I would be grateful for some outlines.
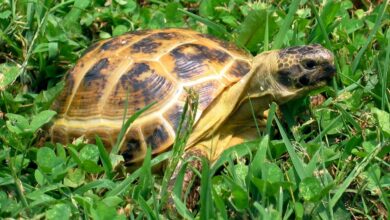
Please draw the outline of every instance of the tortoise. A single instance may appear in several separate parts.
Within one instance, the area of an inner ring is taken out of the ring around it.
[[[59,113],[49,131],[53,142],[67,143],[82,135],[93,141],[97,133],[107,147],[113,146],[120,131],[127,99],[127,117],[151,103],[156,103],[142,114],[129,128],[121,144],[121,152],[127,164],[137,163],[142,160],[148,146],[154,155],[165,151],[172,147],[187,95],[187,90],[191,89],[198,94],[199,102],[193,129],[185,148],[186,154],[194,153],[208,158],[213,163],[223,151],[232,146],[257,137],[252,111],[260,120],[271,102],[283,103],[306,94],[310,90],[323,86],[332,78],[335,73],[332,52],[319,45],[296,46],[284,49],[264,52],[254,57],[249,53],[233,44],[192,30],[171,28],[159,30],[136,31],[96,43],[89,48],[67,75],[64,89],[52,106]]]

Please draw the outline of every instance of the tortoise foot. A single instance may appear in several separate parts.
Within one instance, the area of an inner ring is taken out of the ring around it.
[[[168,202],[167,208],[173,212],[177,212],[173,198],[173,189],[178,179],[177,178],[179,173],[183,168],[184,164],[186,164],[184,177],[181,186],[181,200],[185,203],[188,210],[192,212],[197,208],[198,202],[200,198],[200,178],[198,174],[202,168],[202,163],[200,157],[204,157],[201,153],[196,151],[192,151],[184,153],[184,160],[180,161],[175,170],[170,180],[168,189],[170,194]]]

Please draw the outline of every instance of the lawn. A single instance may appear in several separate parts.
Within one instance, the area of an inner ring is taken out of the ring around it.
[[[338,1],[290,0],[283,1],[205,0],[174,0],[170,1],[148,0],[59,0],[2,0],[0,6],[0,218],[31,219],[159,219],[182,217],[192,219],[388,219],[390,191],[390,75],[390,8],[386,0],[369,1],[343,0]],[[64,76],[88,47],[95,42],[135,30],[156,29],[167,27],[189,28],[231,42],[255,55],[264,51],[298,45],[319,43],[334,53],[337,75],[329,85],[304,97],[281,106],[271,104],[266,127],[257,140],[238,145],[228,150],[213,164],[202,161],[200,200],[194,211],[188,210],[178,195],[180,191],[176,186],[173,193],[168,191],[168,181],[178,160],[169,158],[179,158],[191,128],[180,129],[174,149],[153,158],[148,151],[141,167],[128,172],[121,162],[122,158],[116,151],[108,152],[98,138],[95,145],[86,143],[81,138],[68,145],[45,142],[46,128],[56,113],[49,107],[64,85]],[[168,213],[165,207],[172,196],[178,213]],[[172,162],[161,172],[153,172],[153,165],[166,164]]]

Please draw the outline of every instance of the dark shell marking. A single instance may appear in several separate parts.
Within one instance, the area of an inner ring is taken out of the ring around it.
[[[172,126],[172,128],[176,131],[179,125],[181,118],[182,115],[184,110],[183,110],[184,108],[182,104],[175,104],[171,109],[167,111],[166,115],[164,115],[165,117]]]
[[[84,86],[90,86],[93,82],[94,81],[99,80],[103,78],[105,78],[105,76],[101,74],[101,71],[109,66],[109,62],[108,58],[104,58],[100,60],[86,73],[86,74],[84,77],[82,82]]]
[[[193,86],[192,89],[193,89],[198,93],[199,97],[199,106],[198,108],[203,111],[203,110],[207,108],[214,99],[214,98],[218,92],[219,93],[218,89],[220,88],[219,84],[220,84],[218,81],[214,80],[210,81],[207,81],[203,83]]]
[[[131,115],[144,106],[156,101],[155,107],[157,105],[169,97],[175,91],[173,83],[159,73],[160,70],[156,69],[157,64],[152,66],[153,62],[144,62],[142,63],[135,63],[127,73],[123,74],[120,78],[113,91],[109,96],[103,108],[103,112],[108,115],[119,115],[123,114],[126,99],[122,97],[127,97],[127,93],[129,93],[128,100],[128,114]]]
[[[170,136],[168,132],[163,125],[158,125],[153,131],[152,133],[147,134],[147,131],[144,130],[144,133],[148,135],[146,135],[146,140],[147,146],[152,148],[154,150],[165,143]]]
[[[158,33],[149,35],[149,36],[144,38],[136,43],[132,45],[131,50],[132,53],[140,53],[138,52],[147,53],[156,53],[159,48],[163,43],[158,41],[161,40],[166,40],[164,41],[170,40],[177,36],[175,33],[167,33],[161,32],[163,33]]]
[[[104,58],[99,60],[95,65],[91,67],[84,77],[75,94],[75,96],[72,101],[71,106],[76,106],[79,108],[70,108],[67,113],[70,116],[75,116],[79,117],[84,116],[88,116],[92,114],[98,114],[97,101],[92,102],[89,100],[99,100],[102,95],[103,95],[104,89],[106,85],[106,77],[101,73],[106,69],[113,68],[108,59],[109,58]],[[89,111],[85,111],[85,109],[89,109]]]
[[[220,50],[213,49],[200,44],[188,43],[190,44],[185,44],[178,47],[171,51],[170,54],[175,62],[175,66],[174,70],[178,77],[184,79],[189,78],[189,79],[194,77],[194,75],[197,75],[206,71],[207,65],[207,61],[215,61],[221,63],[227,62],[225,61],[231,58],[230,55]]]
[[[124,156],[125,161],[131,161],[134,157],[136,152],[139,152],[141,148],[140,141],[136,139],[130,139],[125,143],[125,147],[123,147],[124,151],[122,152],[123,158]]]
[[[237,60],[232,66],[230,70],[229,71],[230,75],[234,76],[236,78],[241,78],[249,72],[251,68],[251,66],[247,61]]]

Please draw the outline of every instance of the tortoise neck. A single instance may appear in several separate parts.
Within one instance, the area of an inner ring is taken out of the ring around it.
[[[278,86],[276,82],[272,76],[274,75],[273,73],[277,68],[276,63],[275,65],[277,59],[274,51],[269,51],[258,55],[253,58],[253,64],[251,72],[247,75],[249,79],[244,79],[248,82],[245,82],[247,85],[246,91],[242,94],[243,96],[242,100],[245,100],[249,98],[258,99],[267,96],[273,96]]]

